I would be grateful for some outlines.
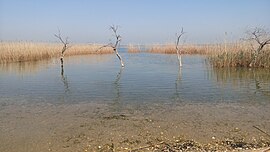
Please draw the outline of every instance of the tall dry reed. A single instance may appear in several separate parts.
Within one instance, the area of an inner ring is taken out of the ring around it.
[[[198,45],[190,44],[187,44],[179,46],[180,49],[182,54],[207,54],[210,47],[210,45]],[[177,54],[176,50],[176,46],[173,44],[167,44],[163,45],[153,45],[147,48],[149,49],[145,50],[150,53],[154,53],[169,54]]]
[[[259,54],[255,54],[255,48],[254,48],[250,46],[254,46],[247,42],[242,42],[240,43],[236,43],[228,45],[220,49],[215,50],[210,53],[208,58],[210,63],[215,67],[261,67],[270,68],[270,49],[269,47],[265,47]],[[250,64],[254,62],[255,55],[257,55],[256,62],[251,66]]]
[[[181,52],[183,54],[198,54],[207,55],[209,61],[213,66],[218,67],[249,67],[251,62],[254,60],[256,45],[256,43],[252,44],[249,42],[236,42],[232,43],[209,44],[193,45],[195,44],[187,44],[180,46]],[[263,67],[270,68],[270,46],[266,46],[257,56],[256,61],[252,67]],[[167,44],[165,45],[153,45],[148,48],[146,52],[152,53],[171,54],[176,54],[176,49],[174,44]]]
[[[44,43],[22,42],[0,42],[0,63],[15,62],[30,61],[34,61],[51,58],[56,57],[60,57],[61,53],[62,46],[61,44],[49,43]],[[98,48],[102,46],[103,45],[92,44],[94,45],[82,44],[74,44],[76,45],[71,45],[71,47],[66,51],[65,56],[77,55],[90,54],[104,54],[113,53],[113,50],[110,48],[105,48],[100,51],[97,52]]]
[[[128,53],[141,53],[142,51],[141,47],[138,45],[130,45],[132,44],[128,45],[127,49]]]

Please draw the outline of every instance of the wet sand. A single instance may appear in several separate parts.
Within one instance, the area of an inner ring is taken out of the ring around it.
[[[18,103],[0,102],[0,152],[40,152],[55,151],[59,152],[94,151],[145,151],[180,150],[201,151],[206,149],[222,151],[227,150],[243,150],[252,151],[256,149],[259,151],[266,150],[270,145],[270,137],[266,133],[270,133],[270,103],[261,104],[251,103],[192,103],[140,104],[104,103],[88,103],[66,104],[36,103]]]

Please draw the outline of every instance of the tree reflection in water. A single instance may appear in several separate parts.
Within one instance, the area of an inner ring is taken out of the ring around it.
[[[120,97],[120,86],[119,81],[120,81],[123,69],[123,67],[121,67],[120,70],[117,75],[115,80],[113,84],[114,85],[114,89],[116,93],[116,95],[114,101],[116,102],[120,102],[121,98]]]
[[[180,95],[181,95],[179,88],[180,83],[181,85],[182,73],[182,68],[180,67],[178,71],[177,77],[175,81],[175,95],[174,100],[176,101],[180,101],[181,99]]]
[[[270,85],[269,87],[270,79],[270,73],[269,69],[257,68],[251,68],[253,69],[245,68],[215,68],[215,67],[211,70],[212,72],[212,76],[215,78],[219,85],[224,86],[231,84],[232,87],[237,89],[238,88],[246,88],[254,92],[252,93],[257,94],[259,93],[264,96],[270,97]]]
[[[120,82],[122,74],[124,68],[122,67],[121,66],[120,70],[116,76],[115,81],[112,83],[113,87],[113,91],[115,92],[115,96],[111,105],[111,110],[117,114],[121,113],[122,110],[123,112],[124,107],[123,109],[123,104],[121,100],[121,94],[120,89],[121,85]]]
[[[64,75],[64,66],[61,66],[61,81],[63,82],[65,90],[65,93],[70,93],[69,85],[68,82],[67,77],[68,76]]]

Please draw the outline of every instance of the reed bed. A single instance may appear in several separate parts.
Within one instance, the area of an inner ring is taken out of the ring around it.
[[[250,42],[245,42],[241,41],[241,42],[226,43],[214,44],[203,44],[199,45],[193,44],[189,44],[181,45],[180,47],[182,55],[183,54],[196,54],[207,55],[209,63],[215,67],[250,67],[250,63],[254,60],[254,56],[257,55],[257,57],[256,61],[252,67],[263,67],[270,68],[270,47],[269,45],[264,48],[260,53],[261,54],[255,54],[255,51],[254,51],[257,47],[255,43],[253,44]],[[150,53],[173,54],[177,54],[176,49],[174,44],[167,44],[165,45],[153,45],[147,48],[146,52]]]
[[[223,47],[223,45],[221,44],[186,44],[184,45],[180,45],[180,49],[182,54],[203,54],[201,55],[209,54],[214,53],[212,52]],[[148,46],[145,51],[149,53],[170,54],[176,54],[176,48],[175,44],[166,44],[164,45],[156,44],[154,45]]]
[[[263,49],[259,54],[256,54],[255,50],[256,48],[255,44],[251,45],[250,43],[246,43],[242,42],[243,43],[236,43],[228,45],[224,45],[223,48],[221,48],[214,50],[210,53],[208,57],[210,64],[214,66],[215,67],[257,67],[270,68],[270,47],[268,46]],[[256,62],[254,62],[255,54],[257,57]],[[250,64],[253,63],[252,65]]]
[[[62,44],[54,43],[44,43],[22,42],[0,42],[0,63],[16,62],[29,61],[35,61],[57,57],[60,57],[62,48]],[[65,56],[79,55],[90,54],[106,54],[113,53],[113,50],[110,48],[103,48],[102,50],[98,51],[97,50],[103,45],[95,44],[90,44],[92,45],[84,44],[74,44],[76,45],[71,45],[71,47],[66,51]]]
[[[168,44],[164,45],[156,45],[150,46],[147,50],[147,52],[152,53],[170,54],[176,54],[177,52],[176,53],[176,48],[174,44]],[[181,47],[180,45],[181,53],[184,54],[206,54],[207,52],[206,45],[182,45]]]
[[[128,51],[128,53],[141,53],[142,52],[142,48],[138,45],[130,45],[132,44],[128,45],[127,49]]]
[[[233,43],[209,44],[198,45],[190,44],[181,45],[182,54],[196,54],[207,55],[209,63],[215,67],[249,67],[252,60],[254,60],[256,45],[249,42],[235,42]],[[27,61],[35,61],[52,58],[60,57],[62,48],[62,44],[54,43],[44,43],[22,42],[0,42],[0,63],[18,62]],[[95,44],[74,44],[66,51],[65,56],[81,55],[90,54],[107,54],[114,53],[111,47],[106,47],[99,51],[96,51],[103,45]],[[167,44],[165,45],[154,45],[142,48],[140,45],[128,45],[128,53],[139,53],[144,52],[151,53],[172,54],[176,54],[175,44]],[[252,67],[263,67],[270,68],[270,46],[268,45],[257,55],[257,59]],[[253,46],[254,48],[250,47]]]

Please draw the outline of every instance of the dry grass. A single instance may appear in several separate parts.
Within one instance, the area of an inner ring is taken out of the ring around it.
[[[180,47],[182,51],[182,54],[198,54],[207,55],[210,62],[214,67],[249,67],[250,64],[254,58],[255,54],[253,50],[257,48],[256,44],[252,44],[249,42],[233,42],[235,43],[224,44],[226,43],[217,44],[213,44],[195,45],[189,44],[181,45]],[[268,46],[264,48],[260,54],[258,54],[256,62],[252,67],[263,67],[270,68],[270,46]],[[176,54],[176,49],[174,44],[168,44],[164,45],[154,45],[150,47],[145,51],[151,53],[172,54]]]
[[[208,58],[209,58],[210,63],[215,67],[249,67],[251,62],[254,60],[255,53],[253,49],[257,47],[254,45],[256,44],[252,45],[256,47],[252,48],[250,43],[246,42],[247,43],[241,42],[243,43],[236,43],[224,46],[223,48],[218,49],[211,51],[213,53],[210,53]],[[263,49],[257,56],[257,60],[256,61],[252,66],[253,67],[261,67],[270,68],[270,50],[269,46]]]
[[[138,45],[128,45],[128,49],[127,47],[128,53],[141,53],[142,52],[142,48]]]
[[[46,43],[42,43],[22,42],[0,42],[0,63],[15,62],[30,61],[34,61],[51,58],[56,57],[60,57],[61,54],[62,44]],[[96,50],[103,45],[92,44],[94,45],[82,44],[76,44],[74,45],[73,45],[66,51],[65,56],[77,55],[90,54],[104,54],[113,53],[113,50],[110,48],[104,48],[100,51],[96,52]]]
[[[69,56],[74,55],[78,55],[95,54],[109,54],[114,53],[113,49],[109,47],[102,48],[101,50],[98,49],[104,45],[96,44],[89,45],[85,44],[75,44],[77,45],[72,45],[72,47],[67,50],[65,55]],[[100,51],[97,51],[98,50]]]
[[[181,45],[180,47],[182,54],[207,54],[209,49],[210,45],[199,45],[188,44],[184,45]],[[164,45],[156,45],[150,46],[147,50],[147,52],[152,53],[170,54],[176,54],[176,48],[174,44],[168,44]]]
[[[236,43],[224,44],[213,44],[197,45],[187,44],[180,46],[183,54],[199,54],[208,55],[209,62],[215,67],[248,67],[252,61],[254,57],[254,50],[249,42],[234,42]],[[48,43],[17,42],[0,42],[0,63],[16,62],[27,61],[36,61],[51,58],[60,57],[61,54],[62,44]],[[106,54],[113,53],[113,50],[110,48],[104,48],[97,52],[97,51],[102,45],[73,44],[66,52],[65,56],[77,55],[92,54]],[[135,53],[146,52],[153,53],[172,54],[176,54],[175,44],[167,44],[165,45],[153,45],[144,49],[137,45],[128,45],[128,53]],[[270,46],[266,46],[258,56],[256,62],[253,67],[263,67],[270,68]],[[254,46],[256,48],[255,43]]]

